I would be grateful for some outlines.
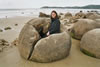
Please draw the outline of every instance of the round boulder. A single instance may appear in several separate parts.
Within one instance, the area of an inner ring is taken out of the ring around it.
[[[71,46],[71,39],[69,35],[66,31],[62,31],[65,29],[61,29],[61,33],[51,35],[47,37],[43,38],[42,39],[39,33],[41,30],[42,27],[43,29],[43,33],[46,33],[48,30],[48,28],[50,24],[50,19],[38,18],[34,18],[36,19],[31,20],[25,25],[20,33],[18,40],[18,46],[20,54],[23,58],[34,61],[41,62],[50,62],[58,60],[64,58],[69,55],[69,53]]]
[[[29,58],[35,61],[42,62],[51,62],[57,60],[62,59],[69,55],[69,53],[71,46],[71,39],[69,35],[65,32],[59,34],[55,34],[40,40],[37,42],[35,48],[34,46],[34,51],[31,58]]]
[[[92,12],[90,12],[86,14],[86,18],[96,20],[94,19],[99,19],[100,17],[100,15],[97,14]]]
[[[69,12],[67,12],[64,16],[64,18],[70,19],[72,16],[73,15]]]
[[[59,15],[65,15],[63,13],[59,13]]]
[[[82,51],[86,54],[90,56],[95,57],[100,59],[100,29],[94,29],[88,32],[82,37],[81,44],[80,46],[81,50]]]
[[[51,16],[44,13],[40,12],[39,15],[39,17],[49,17]]]
[[[97,28],[100,28],[100,23],[97,22],[93,20],[89,19],[79,19],[74,25],[71,31],[71,36],[76,39],[80,40],[84,34],[90,30]]]
[[[48,31],[46,31],[47,28],[45,27],[48,27],[49,23],[47,20],[48,20],[47,18],[46,20],[41,18],[39,19],[35,18],[37,19],[33,19],[31,20],[25,25],[20,33],[18,40],[18,46],[21,56],[23,56],[26,60],[28,58],[30,51],[33,45],[33,47],[34,47],[37,41],[41,38],[39,34],[40,29],[43,28],[43,31],[44,33]]]
[[[75,16],[76,19],[85,18],[86,18],[86,15],[82,12],[78,12],[80,13],[76,13]]]

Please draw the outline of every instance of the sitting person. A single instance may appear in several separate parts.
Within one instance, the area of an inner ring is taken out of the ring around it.
[[[51,14],[51,21],[49,29],[46,35],[47,36],[52,35],[50,34],[60,33],[60,21],[58,17],[58,15],[56,11],[52,11]]]

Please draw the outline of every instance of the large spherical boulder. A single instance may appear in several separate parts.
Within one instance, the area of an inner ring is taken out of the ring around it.
[[[100,17],[100,15],[97,14],[92,12],[90,12],[86,14],[86,18],[96,20],[94,19],[99,19]]]
[[[65,32],[59,34],[55,34],[40,40],[37,42],[35,48],[34,46],[34,51],[32,56],[31,59],[36,61],[43,62],[49,62],[57,60],[64,58],[69,55],[69,53],[71,46],[71,39],[69,35]]]
[[[83,52],[88,55],[98,58],[100,58],[100,29],[94,29],[88,32],[83,36],[80,44],[81,44],[80,47]]]
[[[62,20],[62,22],[66,25],[71,23],[75,23],[77,20],[77,18],[70,13],[69,12],[67,13],[63,16],[61,20]]]
[[[59,15],[65,15],[63,13],[59,13]]]
[[[95,19],[96,22],[100,23],[100,17],[99,19]]]
[[[46,30],[49,24],[49,23],[48,19],[40,19],[42,18],[38,19],[37,18],[35,19],[30,20],[26,25],[25,25],[20,33],[18,40],[18,45],[19,43],[18,47],[21,55],[22,56],[27,59],[29,55],[31,47],[34,46],[35,46],[36,42],[41,38],[39,34],[40,28],[43,27],[43,31],[44,33],[48,30]],[[46,29],[45,30],[45,28],[46,28]]]
[[[34,19],[30,21],[25,25],[20,33],[18,40],[18,46],[20,54],[23,58],[28,59],[33,61],[42,62],[50,62],[58,60],[64,58],[69,55],[70,50],[71,46],[71,39],[69,35],[66,31],[65,32],[63,27],[61,27],[62,29],[61,28],[61,33],[51,35],[47,37],[43,38],[42,39],[39,33],[39,32],[41,28],[42,27],[43,27],[43,31],[45,34],[48,30],[49,25],[50,23],[50,19],[38,18],[39,19]]]
[[[51,16],[44,13],[40,12],[39,15],[39,17],[49,17]]]
[[[90,30],[97,28],[100,28],[100,23],[97,22],[93,20],[89,19],[79,19],[74,25],[71,31],[71,34],[73,38],[80,40],[84,34]]]
[[[65,16],[63,17],[68,19],[72,17],[72,14],[69,12],[68,12],[64,15]]]
[[[85,18],[86,18],[86,15],[82,12],[78,12],[80,13],[76,13],[75,16],[76,19]]]

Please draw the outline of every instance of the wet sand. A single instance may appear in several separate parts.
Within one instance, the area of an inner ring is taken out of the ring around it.
[[[2,53],[0,53],[0,67],[99,67],[100,65],[100,59],[93,58],[85,55],[81,52],[80,53],[79,45],[79,41],[72,39],[72,46],[71,51],[69,56],[64,59],[54,62],[50,63],[40,63],[29,61],[26,60],[20,57],[17,47],[13,47],[9,49],[9,50]]]
[[[97,58],[90,57],[86,55],[81,52],[79,47],[80,43],[80,41],[73,39],[72,40],[72,46],[71,51],[69,56],[64,59],[54,62],[50,63],[40,63],[29,61],[26,60],[21,57],[20,56],[19,52],[18,51],[17,46],[10,47],[6,49],[2,52],[0,54],[0,67],[100,67],[100,59],[95,59]],[[1,40],[2,38],[10,42],[11,42],[18,37],[20,31],[26,22],[30,20],[31,19],[33,18],[31,17],[17,17],[13,18],[5,19],[0,19],[0,28],[3,28],[7,26],[11,26],[11,28],[13,29],[2,32],[0,32],[0,36]],[[18,23],[18,26],[13,25],[16,23]]]
[[[10,42],[11,42],[18,37],[19,34],[22,28],[25,24],[26,23],[31,19],[34,17],[12,17],[14,18],[9,18],[5,19],[7,18],[0,19],[0,29],[3,29],[3,32],[0,32],[0,39],[4,39]],[[5,27],[11,27],[13,29],[9,30],[4,30]],[[15,24],[18,24],[18,26],[15,26]]]

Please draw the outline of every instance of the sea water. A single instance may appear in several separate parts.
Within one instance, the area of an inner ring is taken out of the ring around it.
[[[10,17],[23,16],[31,16],[38,17],[39,13],[40,12],[47,13],[45,14],[50,14],[52,10],[55,10],[59,13],[65,13],[69,12],[73,14],[74,14],[80,11],[86,12],[89,11],[98,11],[100,14],[100,9],[66,9],[68,8],[64,9],[58,8],[60,9],[56,8],[34,8],[32,9],[0,9],[0,18],[6,18]]]

